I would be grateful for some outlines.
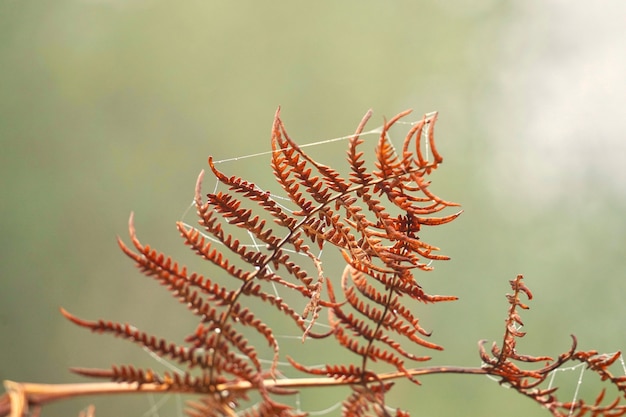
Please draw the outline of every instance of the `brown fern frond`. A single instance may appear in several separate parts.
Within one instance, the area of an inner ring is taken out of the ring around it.
[[[516,340],[526,334],[520,330],[523,323],[517,309],[528,309],[527,305],[520,300],[523,293],[528,299],[532,299],[532,292],[523,284],[523,275],[518,275],[516,279],[509,281],[514,292],[507,295],[509,305],[503,342],[500,348],[495,342],[492,346],[490,355],[484,348],[485,341],[479,341],[479,350],[481,358],[484,362],[483,367],[491,375],[500,378],[500,383],[507,384],[519,391],[542,403],[551,398],[551,392],[534,389],[543,382],[552,371],[571,359],[575,351],[577,341],[574,337],[572,346],[568,352],[561,355],[555,360],[547,356],[533,356],[519,354],[516,350]],[[529,363],[546,362],[547,364],[538,369],[526,370],[517,365],[516,362]]]
[[[399,114],[386,122],[374,151],[374,171],[367,170],[360,136],[372,112],[364,116],[350,140],[347,157],[350,174],[346,179],[337,170],[313,160],[288,134],[277,110],[272,129],[271,143],[273,151],[270,164],[277,182],[297,209],[292,211],[277,203],[271,193],[237,176],[229,176],[217,169],[211,157],[208,166],[219,184],[226,188],[203,196],[201,189],[204,171],[198,177],[194,200],[199,218],[199,228],[177,222],[177,228],[186,245],[196,254],[217,268],[217,276],[208,277],[188,270],[169,257],[140,242],[136,235],[132,213],[129,222],[130,248],[120,239],[118,244],[142,272],[164,286],[197,317],[198,324],[194,332],[185,338],[185,345],[174,344],[139,331],[130,325],[102,321],[92,322],[81,320],[63,310],[63,314],[74,323],[96,332],[107,333],[133,341],[161,356],[176,361],[186,369],[183,375],[157,374],[151,370],[125,366],[104,370],[76,369],[79,374],[138,384],[158,384],[186,389],[190,392],[208,393],[207,397],[191,407],[189,415],[231,415],[242,395],[231,397],[217,388],[244,383],[261,393],[262,399],[258,406],[238,414],[253,416],[294,415],[290,408],[274,401],[270,394],[288,394],[294,390],[267,386],[266,377],[275,375],[280,355],[279,344],[271,325],[260,311],[253,311],[246,300],[252,298],[279,311],[303,333],[303,339],[334,337],[340,345],[360,356],[361,365],[328,365],[321,371],[289,359],[295,369],[318,376],[324,375],[356,386],[354,396],[346,402],[346,416],[362,415],[362,401],[375,399],[375,412],[385,416],[384,395],[393,384],[382,382],[370,368],[370,362],[386,363],[409,379],[417,382],[405,365],[405,360],[426,361],[430,356],[414,354],[411,347],[440,350],[440,346],[425,339],[431,334],[421,328],[407,301],[434,302],[455,300],[453,296],[428,295],[416,281],[413,270],[431,270],[430,261],[449,259],[436,253],[440,248],[420,241],[420,227],[441,225],[455,219],[461,212],[437,217],[433,215],[454,204],[434,196],[425,177],[443,161],[434,146],[433,131],[436,115],[429,115],[411,128],[399,156],[390,141],[389,129],[410,111]],[[332,279],[326,276],[320,260],[310,247],[324,248],[328,245],[338,247],[348,264],[341,280],[341,296],[334,295]],[[249,343],[247,328],[266,341],[274,355],[269,367],[262,364],[255,344]],[[302,298],[307,302],[303,312],[297,312],[286,299],[265,288],[269,284]],[[327,333],[314,333],[313,327],[323,309],[328,310],[330,329]],[[230,233],[231,229],[241,229],[260,243],[251,249]],[[303,254],[313,267],[308,269],[292,258]],[[201,375],[192,376],[187,370],[196,367]],[[422,143],[428,143],[429,150],[422,150]]]
[[[492,345],[491,354],[487,353],[483,341],[479,342],[479,352],[484,363],[482,368],[490,375],[498,378],[500,383],[508,385],[520,393],[532,399],[547,409],[556,417],[587,416],[620,416],[626,414],[626,405],[622,402],[626,395],[626,376],[614,376],[609,368],[622,356],[620,352],[608,355],[599,355],[597,351],[576,351],[577,340],[573,335],[571,348],[554,359],[547,356],[535,356],[519,354],[516,349],[517,339],[525,336],[525,332],[521,331],[523,323],[518,311],[530,308],[521,299],[522,294],[532,300],[532,292],[523,284],[523,275],[519,275],[510,282],[514,294],[507,294],[509,308],[506,320],[505,335],[501,346]],[[557,396],[557,388],[538,388],[552,372],[570,362],[581,362],[586,364],[589,370],[598,375],[602,381],[610,381],[618,392],[618,396],[609,404],[603,403],[606,392],[603,388],[592,403],[588,403],[581,399],[567,402],[560,401]],[[544,365],[534,369],[523,369],[516,363],[537,363],[542,361]]]
[[[162,357],[171,359],[180,363],[184,363],[190,368],[197,366],[201,368],[207,368],[207,356],[201,353],[195,349],[191,349],[168,342],[163,339],[158,339],[153,336],[141,331],[130,325],[110,322],[106,322],[102,320],[94,321],[87,321],[76,317],[61,307],[60,311],[66,318],[79,326],[86,328],[96,333],[108,333],[121,338],[128,339],[141,346],[146,348]]]
[[[380,322],[383,326],[390,329],[394,329],[400,334],[408,336],[413,335],[415,331],[425,336],[430,336],[431,334],[418,325],[419,320],[407,309],[405,305],[401,304],[398,295],[393,295],[391,299],[387,301],[387,295],[382,294],[376,290],[373,286],[368,284],[366,276],[362,273],[351,268],[345,268],[342,278],[342,288],[344,288],[344,295],[349,304],[356,310],[370,319],[376,322]],[[395,314],[391,315],[385,315],[385,311],[375,307],[375,304],[388,307]],[[372,304],[366,300],[361,299],[355,294],[354,287],[366,298],[375,303]],[[348,286],[348,279],[352,280],[352,286]],[[410,326],[412,330],[405,328],[405,326]]]
[[[327,242],[340,246],[347,265],[340,285],[348,305],[340,304],[336,298],[331,281],[327,282],[330,301],[338,304],[328,312],[334,337],[340,345],[361,357],[361,366],[326,366],[327,376],[352,381],[358,380],[365,393],[378,382],[369,375],[369,362],[381,362],[389,364],[413,382],[418,383],[405,366],[405,359],[421,362],[431,358],[426,355],[417,355],[406,350],[391,334],[395,333],[424,348],[440,350],[440,346],[416,335],[427,337],[431,334],[421,328],[400,296],[407,296],[414,301],[433,302],[456,300],[455,296],[433,296],[425,293],[415,280],[412,269],[430,270],[431,266],[423,262],[420,257],[430,261],[448,259],[434,253],[438,248],[420,241],[418,234],[421,227],[444,224],[456,218],[460,212],[442,217],[426,217],[454,204],[425,193],[427,185],[423,178],[442,161],[438,153],[433,164],[426,163],[424,154],[412,158],[405,142],[405,152],[401,158],[397,155],[389,139],[389,129],[408,112],[404,112],[385,123],[375,152],[377,169],[370,174],[365,167],[364,153],[357,149],[364,142],[360,137],[364,123],[360,124],[350,142],[348,157],[351,172],[349,183],[303,155],[301,150],[290,140],[283,128],[274,132],[283,154],[282,158],[275,157],[275,172],[296,172],[292,181],[285,175],[280,178],[284,189],[292,194],[292,200],[303,208],[307,204],[298,192],[298,185],[303,185],[318,203],[331,195],[318,192],[318,177],[312,177],[311,170],[316,169],[336,193],[334,206],[318,206],[318,214],[326,217],[326,222],[335,232]],[[360,396],[354,396],[346,402],[344,415],[362,415]],[[404,215],[391,215],[388,205],[375,195],[383,196]],[[319,375],[319,370],[312,370],[302,365],[296,369]],[[339,209],[344,209],[343,219],[334,213]],[[404,140],[409,143],[415,130]],[[386,415],[384,408],[379,407],[380,412]],[[356,317],[349,309],[361,315]],[[434,117],[427,122],[434,124]],[[282,169],[282,164],[291,168]],[[415,196],[420,192],[424,197]]]
[[[113,365],[111,370],[100,370],[96,369],[74,368],[71,369],[74,373],[85,376],[101,378],[106,378],[116,382],[135,383],[139,385],[152,383],[161,384],[163,383],[163,379],[151,369],[138,369],[131,365],[125,365],[119,366]]]

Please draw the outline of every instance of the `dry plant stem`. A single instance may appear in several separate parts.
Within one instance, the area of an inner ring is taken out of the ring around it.
[[[172,393],[189,394],[194,392],[190,389],[172,388],[162,384],[146,383],[139,386],[135,384],[113,382],[93,383],[53,384],[21,383],[5,380],[4,385],[7,393],[0,397],[0,417],[22,417],[30,407],[39,407],[57,401],[82,396],[116,394],[159,393]],[[266,379],[263,384],[268,388],[290,388],[295,389],[349,385],[353,384],[333,378],[293,378],[284,380]],[[412,376],[417,376],[431,374],[465,374],[484,375],[488,373],[485,369],[447,366],[437,366],[408,370]],[[218,392],[223,390],[236,391],[246,391],[254,388],[250,382],[246,381],[223,384],[216,387]],[[390,372],[378,375],[380,381],[405,378],[406,373]]]

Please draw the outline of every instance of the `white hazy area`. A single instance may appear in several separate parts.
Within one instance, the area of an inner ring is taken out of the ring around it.
[[[596,193],[622,200],[626,197],[626,2],[619,0],[592,2],[547,0],[516,3],[517,11],[502,36],[500,53],[502,61],[497,70],[495,84],[500,91],[493,94],[494,100],[487,125],[493,128],[489,133],[493,154],[486,158],[485,180],[499,202],[506,201],[516,206],[503,209],[516,209],[522,201],[527,209],[542,209],[565,203],[584,203],[593,206]]]

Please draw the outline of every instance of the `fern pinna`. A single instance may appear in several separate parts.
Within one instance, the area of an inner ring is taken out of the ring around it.
[[[479,352],[484,364],[481,368],[451,367],[414,367],[430,358],[427,352],[440,349],[413,313],[416,303],[433,303],[456,300],[454,296],[429,295],[418,283],[415,273],[432,269],[432,261],[449,259],[419,237],[422,226],[438,226],[454,220],[461,212],[444,215],[441,210],[457,205],[431,193],[427,176],[443,162],[433,140],[437,113],[428,114],[410,128],[398,152],[389,139],[388,130],[411,111],[404,111],[383,124],[375,150],[374,170],[367,171],[361,135],[372,112],[366,114],[349,140],[347,155],[349,174],[345,179],[339,172],[310,158],[288,135],[277,111],[273,122],[271,167],[275,178],[295,209],[288,209],[270,193],[237,176],[226,176],[209,157],[210,171],[227,190],[201,195],[202,172],[196,184],[195,201],[200,227],[176,224],[184,242],[199,256],[212,264],[219,273],[209,276],[189,271],[167,256],[140,242],[135,233],[132,214],[129,223],[131,247],[119,240],[120,247],[146,276],[153,277],[196,316],[199,324],[182,346],[157,338],[126,324],[79,319],[62,309],[64,316],[82,327],[131,340],[162,357],[181,364],[183,373],[162,372],[125,365],[106,370],[74,368],[79,374],[126,383],[140,391],[149,386],[153,390],[201,394],[201,400],[190,403],[189,416],[293,416],[305,414],[279,401],[279,396],[291,394],[304,387],[336,385],[352,387],[342,406],[343,417],[409,415],[406,411],[389,407],[384,396],[393,387],[392,379],[404,378],[418,384],[417,376],[438,373],[491,375],[545,407],[555,416],[617,416],[626,413],[626,406],[619,404],[626,390],[626,378],[614,376],[608,369],[618,356],[599,355],[594,351],[576,351],[576,339],[570,350],[555,359],[522,355],[515,350],[516,339],[523,336],[518,309],[528,308],[521,300],[522,295],[532,296],[520,277],[510,282],[515,292],[508,296],[510,307],[502,346],[493,345],[490,354],[481,344]],[[332,338],[357,359],[352,363],[326,363],[320,368],[285,356],[292,368],[309,376],[302,378],[278,379],[277,365],[281,356],[270,309],[296,325],[306,343]],[[570,361],[585,363],[596,373],[613,384],[620,393],[615,402],[603,404],[604,390],[598,395],[594,404],[558,401],[554,388],[539,388],[553,370]],[[328,276],[316,251],[335,246],[346,263],[342,276]],[[257,333],[274,353],[269,364],[261,360],[257,345],[248,341],[250,333]],[[260,400],[253,406],[238,411],[250,392],[259,392]],[[235,235],[238,229],[253,237],[255,247],[244,245]],[[546,363],[535,370],[522,370],[517,363]],[[328,314],[328,326],[315,326],[321,314]],[[388,366],[384,373],[374,363]],[[296,309],[293,299],[303,301]]]

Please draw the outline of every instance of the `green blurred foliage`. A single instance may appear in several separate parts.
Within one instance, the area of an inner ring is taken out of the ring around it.
[[[184,214],[192,199],[195,179],[210,154],[219,160],[268,150],[271,121],[278,104],[290,134],[301,144],[350,134],[368,107],[376,110],[370,128],[405,108],[415,108],[414,120],[435,109],[441,113],[437,133],[445,164],[434,177],[433,190],[446,199],[461,202],[466,212],[453,224],[425,232],[425,238],[454,258],[420,279],[428,292],[459,295],[458,303],[420,307],[423,326],[434,330],[433,339],[447,350],[434,356],[433,364],[480,365],[475,342],[501,339],[509,279],[522,272],[537,296],[526,316],[528,334],[523,353],[555,355],[569,348],[569,333],[577,333],[583,347],[611,351],[623,348],[624,249],[625,245],[624,197],[597,183],[592,173],[569,194],[545,205],[528,204],[529,197],[499,190],[489,179],[526,174],[495,169],[488,161],[494,157],[505,168],[517,157],[495,152],[522,138],[505,129],[505,136],[493,133],[494,110],[509,104],[498,79],[510,45],[504,41],[510,25],[520,19],[519,10],[504,1],[459,2],[455,6],[433,1],[252,2],[133,0],[14,1],[0,2],[0,160],[2,201],[0,205],[0,333],[2,337],[0,379],[35,382],[83,381],[67,372],[68,366],[102,366],[131,362],[158,367],[144,352],[128,343],[90,335],[61,319],[59,305],[82,317],[128,321],[141,328],[178,341],[194,324],[164,290],[138,274],[117,248],[115,235],[125,238],[128,213],[134,211],[140,238],[171,255],[191,260],[173,228],[176,219],[194,223],[193,214]],[[390,402],[421,415],[540,415],[536,406],[482,377],[422,377],[422,387],[401,383]],[[254,180],[263,188],[272,187],[267,155],[219,166],[226,172]],[[149,415],[149,398],[97,399],[98,415]],[[344,158],[343,142],[310,149],[327,164],[341,166]],[[300,399],[303,410],[319,410],[342,398],[304,391]],[[94,399],[83,399],[45,409],[43,415],[73,415]],[[499,126],[518,126],[518,111],[527,108],[522,95],[517,104],[498,114]],[[181,405],[172,398],[160,414],[178,413]],[[532,64],[535,52],[521,49],[517,58]],[[329,355],[312,350],[309,363],[320,363]],[[283,348],[306,349],[286,341]],[[338,275],[342,265],[330,265]],[[207,178],[206,190],[215,183]]]

